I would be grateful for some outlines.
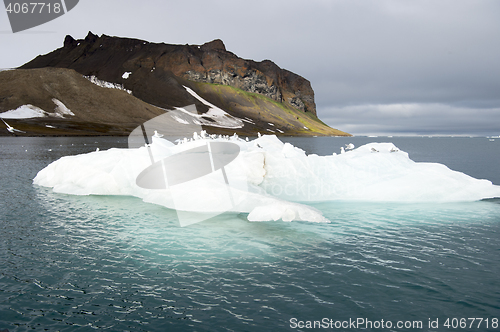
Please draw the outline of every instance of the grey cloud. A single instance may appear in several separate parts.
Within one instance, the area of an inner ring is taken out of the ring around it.
[[[331,108],[320,112],[320,116],[325,122],[356,135],[385,135],[389,134],[400,135],[460,135],[487,136],[500,135],[500,108],[486,109],[477,109],[463,108],[440,104],[393,104],[391,105],[360,105],[337,108]]]

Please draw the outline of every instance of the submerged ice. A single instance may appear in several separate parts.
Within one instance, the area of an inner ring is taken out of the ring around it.
[[[64,157],[52,163],[38,173],[33,182],[37,185],[53,188],[53,192],[77,195],[128,195],[138,197],[145,201],[177,210],[180,217],[182,213],[216,215],[223,212],[246,213],[249,221],[266,221],[270,220],[323,222],[327,221],[318,210],[308,206],[306,202],[333,201],[439,202],[473,201],[500,196],[500,187],[486,180],[479,180],[436,163],[418,163],[411,160],[406,152],[401,151],[391,143],[370,143],[338,155],[334,154],[329,156],[308,155],[302,150],[288,143],[283,143],[275,135],[265,135],[251,141],[242,140],[236,136],[223,138],[209,137],[203,133],[188,140],[181,140],[176,144],[157,136],[153,137],[151,145],[130,149],[113,149],[74,156]],[[153,159],[157,161],[212,142],[228,141],[239,146],[240,151],[238,157],[224,167],[225,174],[220,170],[191,181],[161,189],[147,189],[139,187],[136,182],[139,174],[151,165]]]

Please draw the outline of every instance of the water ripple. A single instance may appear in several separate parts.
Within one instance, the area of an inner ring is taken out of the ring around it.
[[[426,320],[430,317],[495,317],[500,309],[498,276],[500,272],[500,204],[495,201],[454,204],[376,204],[335,202],[314,205],[331,220],[331,224],[314,224],[298,222],[250,223],[242,216],[227,214],[187,228],[178,228],[175,212],[128,197],[79,197],[55,194],[48,190],[31,186],[30,177],[39,166],[26,166],[27,174],[15,178],[26,182],[24,187],[6,182],[6,188],[16,187],[11,195],[1,194],[6,203],[1,207],[0,235],[0,328],[21,331],[39,329],[70,331],[76,330],[145,331],[237,331],[286,330],[292,317],[304,320],[328,318],[341,319],[364,317],[369,319]],[[49,163],[48,157],[41,157],[41,163]],[[18,200],[24,197],[21,208]]]

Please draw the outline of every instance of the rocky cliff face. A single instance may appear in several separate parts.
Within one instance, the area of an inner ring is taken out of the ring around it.
[[[16,70],[0,73],[0,114],[26,106],[39,108],[45,114],[53,114],[54,100],[71,110],[74,116],[55,119],[49,116],[40,118],[9,120],[29,135],[92,135],[99,134],[126,135],[135,127],[157,115],[194,104],[204,130],[210,133],[223,134],[256,135],[260,132],[266,134],[312,136],[320,135],[343,136],[348,134],[325,125],[317,118],[314,100],[314,93],[308,80],[281,68],[269,60],[259,62],[243,59],[228,51],[220,39],[201,45],[175,45],[150,43],[142,40],[95,35],[90,32],[85,39],[77,40],[70,36],[65,38],[63,47],[45,55],[41,55]],[[216,121],[211,116],[210,109],[218,108],[223,116]],[[221,125],[229,120],[238,122],[238,126]],[[0,126],[0,135],[9,133]]]
[[[221,40],[215,40],[202,45],[175,45],[151,43],[135,39],[112,37],[104,35],[99,37],[89,32],[85,39],[77,40],[70,36],[66,37],[63,48],[57,50],[46,55],[38,57],[21,67],[25,69],[47,67],[57,67],[70,68],[85,75],[94,75],[100,79],[115,83],[124,84],[126,88],[133,88],[131,80],[127,80],[122,77],[124,72],[148,71],[152,73],[156,71],[197,82],[212,83],[231,86],[249,92],[260,94],[304,112],[309,112],[316,115],[316,108],[314,100],[314,94],[309,81],[298,75],[286,70],[282,69],[269,60],[259,62],[243,59],[228,51]],[[158,106],[173,106],[162,104]]]

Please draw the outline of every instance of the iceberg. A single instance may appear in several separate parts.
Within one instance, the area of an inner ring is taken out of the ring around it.
[[[420,163],[412,161],[407,154],[391,143],[371,143],[337,154],[326,156],[308,155],[301,149],[281,141],[274,135],[263,135],[253,140],[244,140],[234,136],[217,137],[203,132],[174,143],[157,135],[152,136],[150,144],[128,149],[112,149],[73,156],[66,156],[50,164],[39,172],[32,182],[36,185],[53,188],[53,192],[76,195],[126,195],[138,197],[145,202],[161,205],[185,214],[216,215],[222,213],[246,213],[248,221],[295,221],[328,222],[321,212],[306,203],[310,202],[349,201],[384,202],[449,202],[474,201],[489,198],[500,197],[500,186],[493,185],[490,181],[476,179],[438,163]],[[216,167],[212,173],[181,183],[173,180],[174,185],[161,186],[156,189],[141,187],[137,177],[155,161],[174,159],[169,157],[192,151],[201,151],[200,147],[222,142],[229,142],[239,147],[239,155],[222,167]],[[193,223],[184,221],[181,226]]]

